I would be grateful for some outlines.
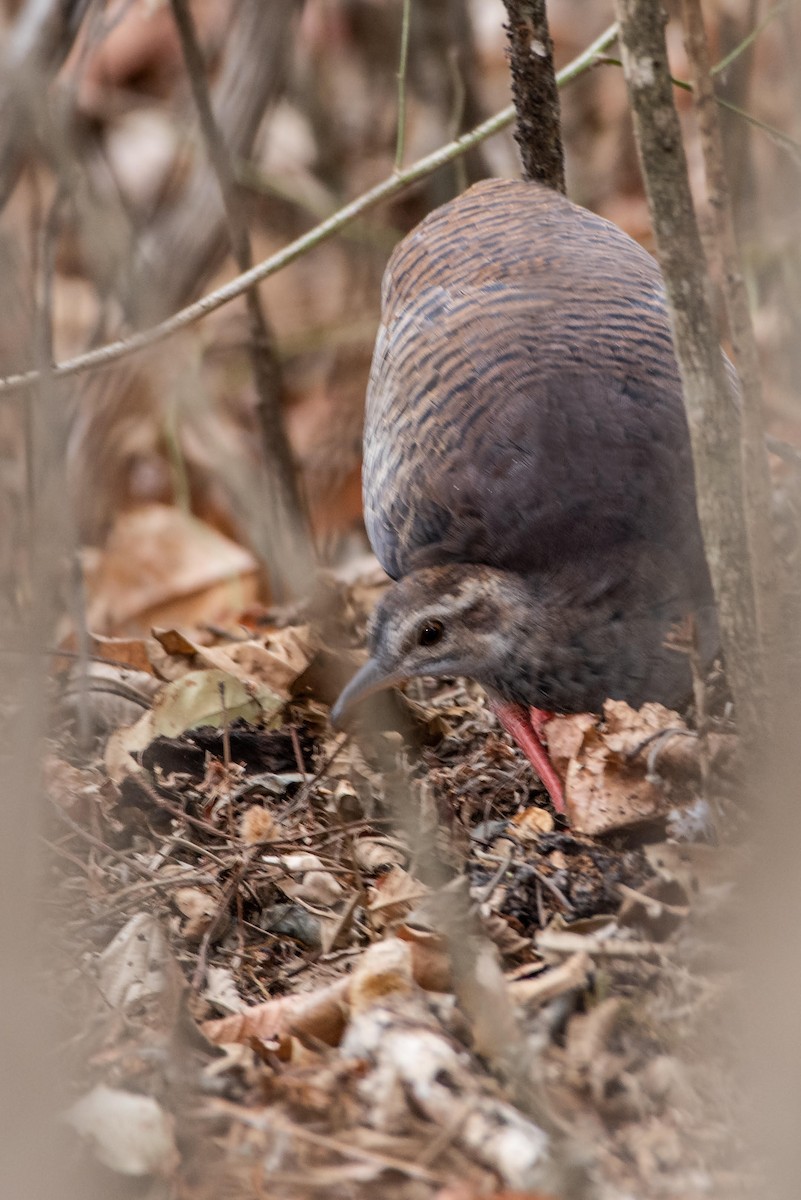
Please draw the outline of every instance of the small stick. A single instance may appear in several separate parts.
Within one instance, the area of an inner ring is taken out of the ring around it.
[[[406,119],[406,90],[411,4],[411,0],[403,0],[400,55],[398,73],[397,71],[398,92],[397,138],[395,160],[395,170],[400,171],[402,167],[405,147]]]

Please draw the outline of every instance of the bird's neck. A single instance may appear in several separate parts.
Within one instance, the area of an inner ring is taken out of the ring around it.
[[[506,588],[498,619],[511,634],[505,643],[505,660],[487,682],[491,691],[507,700],[557,712],[600,711],[606,698],[622,699],[636,707],[648,700],[658,700],[672,707],[681,701],[691,685],[688,656],[670,642],[670,627],[686,615],[687,607],[668,579],[640,581],[630,577],[603,580],[596,576],[595,586],[587,587],[587,576],[582,572],[582,589],[573,588],[570,576],[545,576]]]

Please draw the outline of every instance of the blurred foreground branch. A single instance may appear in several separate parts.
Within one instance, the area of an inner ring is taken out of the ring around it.
[[[17,181],[27,149],[36,135],[36,110],[44,91],[71,52],[90,0],[28,0],[16,20],[3,56],[3,79],[0,88],[0,116],[2,120],[2,133],[0,137],[0,210],[4,207]]]
[[[674,104],[664,33],[666,18],[663,8],[646,0],[616,0],[625,75],[630,93],[636,137],[666,290],[672,329],[683,386],[695,467],[698,507],[707,556],[718,605],[723,647],[741,729],[748,741],[758,737],[762,726],[763,666],[754,589],[756,584],[747,529],[739,412],[727,380],[715,319],[710,280],[693,205],[679,120]]]
[[[391,176],[339,210],[274,255],[156,325],[102,346],[53,366],[53,378],[62,378],[109,365],[128,355],[167,339],[247,292],[253,285],[273,275],[334,235],[374,207],[465,154],[490,137],[508,127],[515,119],[514,105],[510,105],[472,130]],[[612,24],[556,76],[558,84],[564,87],[592,67],[617,36],[617,26]],[[0,379],[0,395],[23,390],[39,379],[39,371],[33,370]]]
[[[281,414],[281,378],[273,337],[265,316],[258,291],[256,284],[245,293],[249,330],[248,351],[258,396],[258,411],[264,460],[265,518],[272,552],[267,555],[276,600],[304,594],[309,590],[313,570],[313,555],[290,446]],[[204,63],[189,5],[186,0],[170,0],[207,151],[221,192],[232,251],[240,271],[248,271],[253,263],[252,245],[229,151],[214,116],[207,88]],[[259,20],[273,28],[273,14],[258,3]]]
[[[127,301],[139,326],[163,320],[196,295],[202,282],[224,259],[227,249],[225,209],[216,191],[208,162],[200,155],[179,194],[168,202],[139,237]],[[301,5],[299,0],[272,0],[268,5],[259,0],[248,0],[236,8],[236,18],[229,30],[211,100],[215,122],[231,161],[248,160],[254,140],[268,110],[281,97],[286,81],[291,40]]]

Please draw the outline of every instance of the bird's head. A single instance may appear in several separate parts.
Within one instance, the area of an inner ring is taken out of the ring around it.
[[[344,689],[330,714],[335,727],[344,724],[354,707],[369,696],[413,676],[467,676],[495,691],[500,691],[499,683],[509,668],[509,649],[518,639],[526,606],[520,583],[509,573],[479,566],[453,565],[418,569],[390,587],[375,610],[368,631],[369,659]]]

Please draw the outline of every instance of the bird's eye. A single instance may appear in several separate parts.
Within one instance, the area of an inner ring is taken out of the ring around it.
[[[441,621],[432,619],[424,622],[420,628],[418,636],[418,645],[427,647],[436,644],[441,638],[444,632],[444,627]]]

